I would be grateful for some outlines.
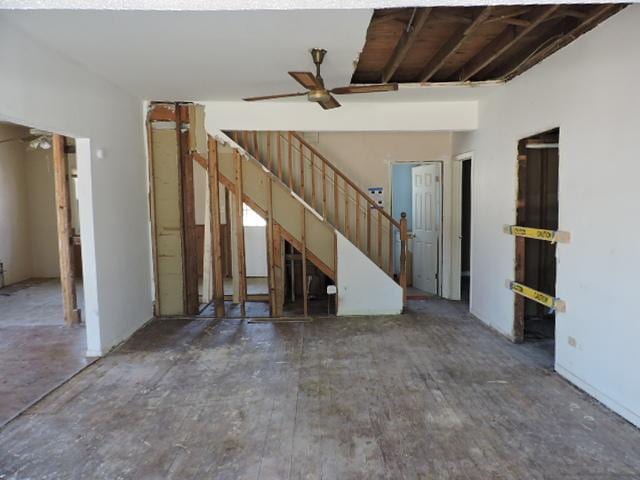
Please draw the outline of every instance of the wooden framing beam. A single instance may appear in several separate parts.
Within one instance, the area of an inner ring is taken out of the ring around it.
[[[243,159],[236,149],[234,152],[235,182],[235,204],[234,219],[236,223],[236,246],[238,258],[237,257],[240,304],[242,317],[246,314],[246,297],[247,293],[246,284],[246,263],[244,238],[243,217],[243,169],[242,167]]]
[[[284,250],[283,252],[284,243],[280,226],[272,222],[273,239],[273,256],[274,296],[274,307],[272,315],[277,316],[282,315],[284,300]]]
[[[69,174],[65,150],[65,137],[54,133],[52,140],[55,195],[60,273],[65,324],[69,326],[80,324],[80,313],[77,306],[74,269],[74,258],[72,244],[73,234],[71,220],[70,195],[68,179]]]
[[[527,161],[527,157],[524,153],[524,142],[522,139],[518,147],[520,153],[517,157],[518,173],[517,203],[516,206],[516,223],[521,224],[525,221],[526,203]],[[525,299],[517,294],[514,298],[514,320],[513,333],[515,342],[523,342],[524,336]],[[516,282],[524,282],[525,278],[525,237],[515,237],[515,278]]]
[[[424,67],[419,76],[419,82],[428,82],[440,69],[449,57],[457,51],[461,46],[473,33],[492,13],[493,7],[488,6],[483,8],[475,17],[471,23],[463,25],[454,32],[454,33],[436,53]]]
[[[196,315],[199,311],[198,285],[197,236],[195,217],[195,202],[193,168],[193,158],[189,151],[189,131],[182,131],[182,122],[189,121],[188,113],[184,114],[178,103],[175,107],[176,115],[176,133],[178,149],[178,159],[181,184],[183,243],[183,258],[185,299],[184,310],[187,315]]]
[[[273,178],[268,177],[267,208],[267,226],[266,230],[267,246],[268,283],[270,312],[272,316],[280,315],[281,313],[278,307],[277,285],[276,283],[278,279],[276,274],[277,262],[275,258],[276,252],[274,234],[273,205]]]
[[[383,69],[382,75],[380,81],[382,83],[387,83],[393,76],[403,61],[417,39],[420,35],[421,31],[432,12],[432,7],[421,7],[415,9],[413,16],[397,43],[391,56]]]
[[[225,316],[224,297],[224,283],[222,257],[222,247],[219,188],[218,149],[217,141],[213,138],[209,136],[208,141],[208,177],[210,221],[209,223],[212,246],[213,297],[216,316],[221,317]]]
[[[499,35],[476,55],[453,76],[455,80],[463,81],[467,81],[496,59],[502,55],[543,22],[556,12],[560,7],[558,4],[549,6],[541,7],[540,11],[532,18],[528,26],[519,29],[513,26],[509,26]]]
[[[147,140],[148,167],[149,183],[149,191],[148,195],[151,221],[151,230],[152,236],[151,241],[153,265],[154,291],[154,299],[153,308],[155,316],[160,316],[161,309],[160,308],[159,277],[158,272],[157,233],[157,229],[156,225],[157,221],[156,211],[155,192],[154,163],[153,134],[151,126],[151,121],[147,120],[146,124]]]

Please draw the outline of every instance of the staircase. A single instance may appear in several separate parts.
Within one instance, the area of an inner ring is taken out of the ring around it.
[[[238,146],[275,176],[295,194],[326,223],[332,226],[406,291],[406,254],[408,233],[405,215],[398,222],[368,195],[311,145],[297,132],[283,132],[231,131],[226,133]]]
[[[242,132],[218,133],[215,138],[207,134],[204,125],[204,107],[198,104],[153,102],[146,116],[150,174],[150,202],[152,225],[156,316],[195,315],[199,310],[197,251],[204,243],[203,278],[203,298],[207,303],[212,297],[216,316],[225,316],[224,291],[224,272],[230,273],[234,283],[234,302],[239,303],[243,316],[247,299],[245,244],[243,222],[243,203],[247,205],[266,220],[269,303],[272,317],[282,315],[285,301],[285,260],[300,261],[297,276],[302,285],[304,314],[308,314],[307,269],[311,264],[331,279],[337,288],[337,315],[365,314],[370,315],[400,313],[405,297],[407,236],[406,217],[397,222],[354,183],[295,132]],[[198,239],[195,220],[194,161],[206,170],[208,179],[204,241]],[[286,242],[299,253],[291,251],[285,256]]]

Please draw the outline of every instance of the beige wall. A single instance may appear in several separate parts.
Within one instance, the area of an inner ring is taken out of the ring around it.
[[[382,186],[384,190],[384,208],[391,212],[391,164],[398,162],[420,162],[435,161],[442,162],[442,230],[440,267],[441,275],[441,294],[448,298],[452,294],[450,285],[452,222],[452,151],[453,132],[309,132],[304,134],[306,140],[336,166],[365,192],[368,187]]]
[[[385,208],[390,209],[390,165],[394,162],[449,161],[451,157],[451,133],[447,132],[321,132],[305,134],[305,139],[339,168],[355,183],[365,191],[367,187],[382,186],[385,190]]]
[[[4,264],[4,278],[7,285],[29,278],[31,273],[31,267],[28,214],[28,200],[26,184],[25,151],[25,145],[18,140],[29,132],[24,128],[11,125],[0,124],[0,141],[10,139],[17,139],[7,142],[0,143],[0,262]]]
[[[59,273],[54,183],[51,150],[28,150],[26,144],[18,140],[28,135],[27,128],[10,125],[0,125],[0,140],[12,138],[17,140],[0,144],[0,262],[4,263],[5,273],[5,284],[9,285],[29,278],[40,277],[57,277]]]
[[[59,268],[55,198],[55,190],[52,157],[52,150],[38,150],[27,150],[25,158],[26,172],[26,182],[28,201],[29,236],[31,253],[31,277],[59,277]],[[73,197],[70,205],[75,206],[76,201]],[[72,189],[72,197],[75,192]]]

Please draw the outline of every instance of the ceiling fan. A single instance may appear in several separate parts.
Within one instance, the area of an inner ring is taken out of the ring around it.
[[[280,98],[302,96],[306,94],[308,101],[319,103],[324,110],[340,107],[341,105],[332,94],[338,95],[351,94],[393,91],[398,90],[398,83],[392,83],[369,85],[347,86],[330,89],[326,88],[320,73],[321,65],[327,52],[327,50],[315,48],[310,51],[314,63],[316,67],[316,73],[315,75],[310,72],[303,72],[291,71],[287,73],[309,91],[305,92],[293,93],[243,98],[246,101],[256,101]]]

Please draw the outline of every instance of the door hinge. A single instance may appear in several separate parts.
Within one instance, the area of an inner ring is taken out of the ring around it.
[[[435,178],[436,183],[439,183],[440,182],[440,178],[441,177],[437,176]]]

